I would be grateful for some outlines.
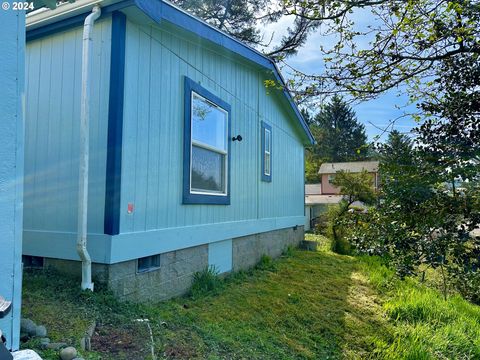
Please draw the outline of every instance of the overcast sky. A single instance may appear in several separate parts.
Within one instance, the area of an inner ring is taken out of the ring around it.
[[[405,107],[408,101],[408,97],[400,91],[391,91],[374,100],[369,101],[353,105],[353,108],[357,115],[358,120],[364,124],[369,140],[373,140],[374,137],[383,133],[382,139],[389,135],[381,130],[389,125],[390,121],[399,117],[407,111],[413,112],[416,108],[412,105]],[[321,35],[318,33],[311,34],[305,46],[299,50],[298,54],[287,59],[286,62],[296,69],[308,74],[318,74],[322,73],[323,63],[319,48],[320,44],[327,45],[334,42],[333,38],[327,38]],[[272,45],[278,42],[287,27],[291,25],[292,19],[283,17],[278,23],[269,26],[265,30],[265,38],[268,39],[274,32]],[[411,128],[415,126],[415,122],[407,116],[396,121],[393,127],[401,132],[409,132]],[[372,15],[364,11],[357,11],[354,15],[357,26],[366,27],[369,21],[372,21]],[[284,69],[284,77],[289,78],[288,71]],[[389,131],[393,128],[389,126]]]

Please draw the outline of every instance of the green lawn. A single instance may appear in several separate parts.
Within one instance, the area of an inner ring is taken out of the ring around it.
[[[159,358],[198,359],[363,359],[480,359],[480,307],[472,305],[457,297],[452,297],[445,303],[439,293],[413,280],[401,282],[376,258],[342,256],[329,252],[325,239],[317,237],[324,242],[317,252],[294,250],[273,263],[255,270],[234,275],[221,282],[219,290],[212,294],[194,298],[181,298],[157,304],[137,305],[118,303],[108,292],[101,290],[91,294],[81,294],[74,279],[61,277],[54,273],[28,273],[24,280],[24,315],[48,326],[52,341],[66,341],[74,346],[88,324],[95,319],[100,324],[96,341],[97,351],[82,354],[85,359],[150,359],[150,337],[146,323],[135,321],[140,318],[149,318],[153,334],[155,354]],[[58,359],[56,352],[42,352],[44,359]],[[36,341],[30,341],[26,346],[36,346]]]

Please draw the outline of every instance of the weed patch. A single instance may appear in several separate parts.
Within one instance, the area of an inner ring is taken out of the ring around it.
[[[192,284],[190,292],[191,297],[195,299],[209,294],[215,294],[220,289],[222,285],[222,280],[218,277],[219,273],[217,269],[213,266],[209,266],[202,271],[194,273],[193,278]]]
[[[256,267],[257,270],[269,271],[273,272],[277,270],[276,264],[275,262],[270,256],[266,255],[262,255],[262,256],[259,262]]]

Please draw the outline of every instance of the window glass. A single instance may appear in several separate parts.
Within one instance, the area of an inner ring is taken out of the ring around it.
[[[208,191],[224,193],[225,191],[225,161],[226,155],[211,151],[194,145],[192,146],[191,179],[191,189],[194,191]]]
[[[272,129],[270,125],[262,121],[261,124],[261,133],[262,159],[262,173],[261,180],[267,182],[271,182],[272,164],[272,159],[271,161],[272,153]]]
[[[227,151],[227,113],[204,98],[193,92],[192,95],[192,140],[224,151]]]
[[[191,119],[192,136],[190,181],[190,191],[196,193],[208,193],[216,195],[226,195],[227,163],[227,153],[228,141],[227,137],[228,129],[228,113],[221,108],[192,91],[192,110]]]
[[[270,175],[270,155],[271,157],[270,153],[267,153],[266,151],[265,156],[265,175]]]
[[[137,259],[137,272],[144,272],[159,268],[160,266],[160,256],[158,253],[157,255],[149,256]]]
[[[267,129],[265,129],[265,150],[266,152],[270,152],[271,146],[271,132]]]

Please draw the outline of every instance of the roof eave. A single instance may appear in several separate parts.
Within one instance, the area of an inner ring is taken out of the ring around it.
[[[255,63],[271,71],[278,82],[282,85],[283,93],[295,115],[310,144],[315,144],[315,140],[310,130],[286,86],[286,84],[279,70],[273,60],[255,49],[247,45],[178,7],[167,1],[134,0],[138,7],[154,20],[158,22],[162,19],[226,48]],[[153,4],[158,2],[158,6]]]
[[[39,10],[30,14],[27,18],[27,40],[32,40],[74,25],[79,25],[96,3],[102,7],[102,15],[134,5],[140,9],[155,22],[159,23],[164,20],[193,33],[233,52],[251,61],[272,72],[274,76],[283,88],[283,93],[309,143],[315,145],[315,140],[310,130],[286,86],[283,78],[275,63],[267,56],[194,16],[166,1],[162,0],[78,0],[73,4],[61,4],[54,10]]]

